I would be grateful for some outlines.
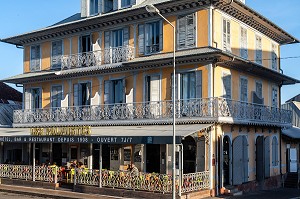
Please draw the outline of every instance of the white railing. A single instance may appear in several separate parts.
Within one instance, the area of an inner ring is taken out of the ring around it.
[[[122,62],[128,61],[134,59],[134,47],[128,46],[124,46],[120,47],[112,47],[108,49],[101,50],[88,52],[78,53],[77,54],[65,55],[61,56],[61,70],[65,70],[75,68],[98,66],[105,64],[117,63]]]
[[[191,173],[183,175],[182,190],[183,193],[196,191],[200,190],[209,189],[210,184],[209,179],[209,171],[205,171],[203,172]]]
[[[54,178],[57,178],[57,175],[59,175],[59,170],[57,166],[35,166],[35,179],[36,181],[53,182],[58,181]]]
[[[32,179],[32,166],[28,165],[16,165],[4,164],[0,164],[0,177],[3,178],[18,179],[27,180]]]
[[[14,124],[34,124],[51,122],[53,123],[60,122],[71,123],[69,122],[87,121],[96,122],[99,124],[102,122],[117,123],[123,120],[127,120],[132,123],[143,120],[144,121],[161,121],[165,119],[168,120],[173,117],[173,110],[172,101],[158,101],[156,102],[126,103],[118,104],[107,104],[95,106],[69,107],[50,109],[20,110],[15,110],[13,118]],[[272,123],[278,125],[290,125],[292,118],[291,111],[272,107],[220,98],[204,98],[200,99],[180,100],[176,100],[176,115],[177,121],[183,120],[200,121],[211,121],[227,123],[238,122],[247,122]]]

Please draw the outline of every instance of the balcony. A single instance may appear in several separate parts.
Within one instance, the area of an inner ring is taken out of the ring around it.
[[[109,104],[94,106],[70,107],[47,109],[25,110],[15,110],[13,117],[13,127],[20,127],[55,126],[86,125],[129,125],[172,124],[173,108],[172,101],[158,101],[156,102],[128,103],[118,104]],[[291,126],[292,115],[291,111],[261,105],[242,102],[221,98],[201,98],[203,99],[176,100],[176,123],[180,124],[197,123],[205,123],[212,122],[232,124],[245,124],[271,126]]]
[[[107,64],[118,63],[128,61],[134,59],[134,47],[128,46],[124,46],[122,47],[115,47],[107,49],[95,51],[66,55],[61,56],[61,70],[66,70],[75,68],[88,67],[97,66]]]

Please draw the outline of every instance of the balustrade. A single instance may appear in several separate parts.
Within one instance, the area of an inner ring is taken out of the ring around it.
[[[171,119],[173,116],[173,110],[172,101],[158,101],[156,102],[129,103],[113,104],[105,104],[94,106],[88,106],[66,107],[51,109],[19,110],[14,110],[14,124],[24,124],[52,122],[65,122],[67,123],[81,121],[113,122],[117,123],[123,120],[127,120],[131,122],[143,120],[156,120]],[[237,101],[221,98],[203,98],[201,99],[177,100],[175,101],[176,115],[177,121],[184,120],[200,120],[206,120],[218,122],[228,122],[225,118],[230,118],[235,121],[246,122],[275,123],[278,125],[287,125],[291,124],[291,111],[277,108]]]

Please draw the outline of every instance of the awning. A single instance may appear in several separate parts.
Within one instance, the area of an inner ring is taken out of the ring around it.
[[[295,139],[300,139],[300,128],[294,126],[293,127],[286,129],[284,129],[282,130],[282,134],[288,137]]]
[[[30,128],[0,128],[0,142],[19,143],[82,143],[115,144],[173,144],[173,125],[152,125],[146,126],[113,126],[91,127],[91,136],[34,136],[30,135]],[[176,143],[180,144],[183,139],[188,136],[198,137],[198,133],[209,129],[213,125],[209,123],[210,124],[201,124],[179,125],[175,126]]]

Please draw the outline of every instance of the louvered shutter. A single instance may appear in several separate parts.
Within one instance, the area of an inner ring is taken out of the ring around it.
[[[273,107],[277,107],[278,103],[278,92],[276,88],[272,88],[272,105]]]
[[[225,33],[227,33],[226,29],[227,31],[226,25],[226,21],[227,20],[223,19],[223,24],[222,22],[223,26],[223,50],[226,51],[227,49],[227,40],[226,37],[227,39],[227,34]]]
[[[248,182],[248,164],[249,160],[248,153],[248,144],[246,136],[242,136],[243,138],[243,176],[244,174],[243,182]]]
[[[231,35],[230,31],[231,31],[230,25],[230,21],[226,19],[223,19],[223,50],[226,51],[231,51]]]
[[[156,75],[157,76],[151,76],[150,83],[150,101],[160,101],[160,76]]]
[[[61,66],[61,62],[62,48],[62,42],[60,41],[55,41],[57,42],[52,42],[52,68],[59,68]]]
[[[30,89],[25,89],[25,95],[24,93],[25,97],[24,95],[25,99],[24,104],[24,109],[29,110],[27,109],[31,109],[31,93]]]
[[[246,102],[248,101],[248,80],[244,78],[240,78],[240,100]]]
[[[256,82],[256,93],[258,97],[262,98],[262,83],[260,82]]]
[[[126,26],[123,30],[123,46],[128,46],[129,44],[129,28],[127,27]]]
[[[199,70],[195,72],[196,80],[196,98],[200,99],[201,97],[202,99],[202,70]]]
[[[162,51],[163,49],[163,22],[161,19],[159,22],[159,51]]]
[[[224,98],[231,99],[231,74],[224,74],[222,79],[223,79],[224,94],[223,96]]]
[[[138,36],[139,42],[138,40],[139,54],[142,55],[143,55],[145,51],[145,47],[144,49],[145,43],[145,38],[144,29],[144,25],[140,24],[138,27],[138,32],[139,30]]]
[[[227,20],[227,51],[231,51],[231,31],[230,22],[231,21]]]
[[[30,71],[35,71],[36,59],[36,55],[37,57],[36,52],[35,46],[31,46],[31,54],[30,67]]]
[[[272,53],[271,51],[272,57],[271,59],[272,63],[272,68],[273,70],[277,70],[277,58],[276,49],[276,45],[274,44],[272,44]]]
[[[86,5],[87,0],[81,0],[81,17],[86,17],[87,15],[87,3]]]
[[[247,41],[247,29],[242,27],[241,28],[241,57],[245,59],[249,58],[248,57]]]
[[[264,153],[264,168],[265,174],[264,172],[265,176],[264,174],[265,178],[271,177],[270,176],[270,140],[269,136],[265,138]]]
[[[187,47],[186,46],[186,30],[185,17],[182,17],[178,18],[178,47],[179,49]]]
[[[109,80],[105,80],[107,81],[104,81],[104,104],[110,104],[111,102],[110,95],[112,83],[113,82]]]
[[[176,94],[175,92],[176,97],[175,100],[177,100],[181,98],[181,92],[180,94],[181,89],[180,88],[181,84],[180,86],[181,78],[181,74],[177,73],[179,74],[175,74],[175,90]],[[173,99],[174,86],[172,85],[174,85],[173,82],[173,73],[171,76],[171,90],[170,88],[171,94],[171,99]]]
[[[86,104],[84,105],[90,105],[91,103],[91,95],[92,93],[91,82],[87,82],[86,85]]]
[[[126,79],[124,79],[126,78],[122,79],[122,89],[121,93],[123,97],[122,103],[126,103]]]
[[[105,49],[109,49],[110,47],[110,32],[109,31],[105,31],[104,34]]]
[[[113,0],[113,10],[118,10],[118,0]]]
[[[74,84],[73,89],[73,106],[78,106],[79,104],[79,84]]]
[[[187,15],[186,18],[186,47],[195,47],[195,27],[196,29],[195,22],[195,14],[193,13],[194,14]]]
[[[256,63],[261,64],[262,64],[262,45],[261,43],[262,41],[260,36],[256,35]]]

